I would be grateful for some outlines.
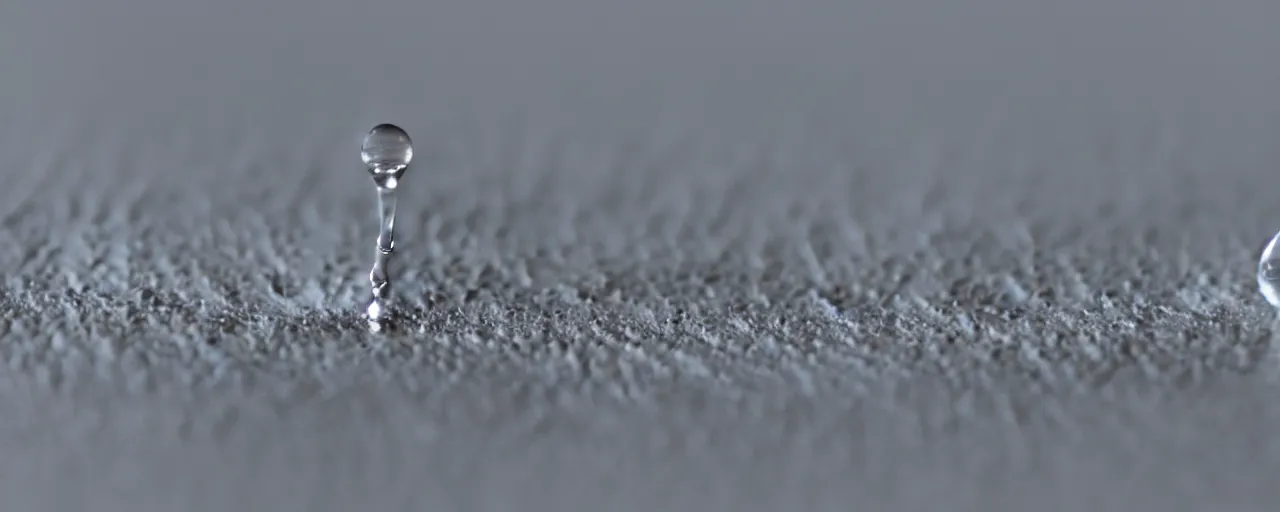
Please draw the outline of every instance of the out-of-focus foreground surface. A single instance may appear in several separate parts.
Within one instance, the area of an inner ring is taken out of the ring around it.
[[[0,473],[0,509],[23,510],[1021,510],[1271,510],[1280,499],[1280,414],[1270,312],[1252,282],[1257,250],[1280,225],[1280,65],[1280,6],[1262,1],[971,1],[343,2],[198,2],[53,0],[7,3],[0,12]],[[415,319],[389,336],[371,336],[354,316],[364,303],[375,232],[373,187],[357,157],[360,136],[379,121],[401,124],[417,141],[416,163],[403,180],[394,283]]]

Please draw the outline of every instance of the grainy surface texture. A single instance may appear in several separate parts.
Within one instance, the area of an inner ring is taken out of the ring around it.
[[[1258,249],[1280,225],[1280,51],[1280,3],[1257,1],[849,1],[318,1],[17,0],[0,5],[0,506],[4,511],[693,510],[1273,510],[1280,501],[1280,418],[1273,320],[1253,281]],[[362,133],[381,121],[401,124],[417,141],[416,162],[403,179],[393,280],[405,316],[389,333],[372,335],[361,322],[376,229],[373,185],[358,160]]]

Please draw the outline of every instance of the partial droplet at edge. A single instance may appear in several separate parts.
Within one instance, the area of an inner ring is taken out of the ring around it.
[[[1256,276],[1260,292],[1272,307],[1280,308],[1280,254],[1277,250],[1277,246],[1280,241],[1280,232],[1271,238],[1259,257]]]

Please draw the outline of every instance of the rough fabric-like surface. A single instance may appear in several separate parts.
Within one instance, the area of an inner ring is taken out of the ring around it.
[[[1266,2],[1090,0],[1062,5],[1004,0],[952,2],[685,1],[627,2],[200,2],[50,0],[0,6],[0,447],[0,509],[23,510],[1132,510],[1271,510],[1280,499],[1273,319],[1253,280],[1258,249],[1280,225],[1280,65],[1280,8]],[[417,141],[417,160],[403,180],[393,286],[410,317],[388,334],[370,334],[360,320],[376,231],[373,185],[358,161],[359,137],[379,121],[401,124]]]

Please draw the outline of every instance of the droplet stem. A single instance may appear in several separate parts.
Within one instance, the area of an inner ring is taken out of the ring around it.
[[[391,286],[388,269],[389,260],[394,248],[394,229],[397,199],[396,193],[397,179],[393,176],[380,176],[375,176],[378,198],[380,227],[376,245],[375,263],[370,273],[370,281],[373,300],[370,309],[370,317],[384,317],[387,313]]]
[[[394,248],[394,229],[397,201],[397,197],[395,188],[397,179],[391,177],[378,183],[377,189],[379,208],[380,228],[377,243],[379,251],[390,254]]]

